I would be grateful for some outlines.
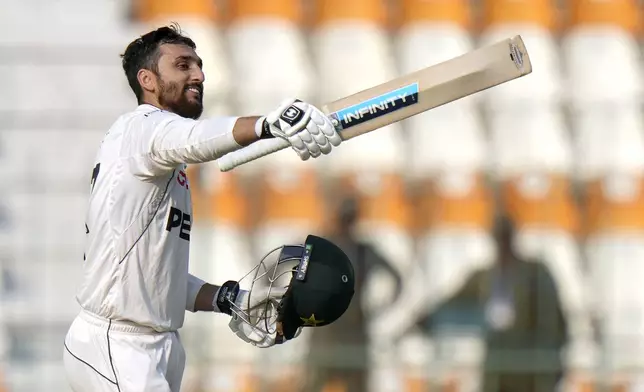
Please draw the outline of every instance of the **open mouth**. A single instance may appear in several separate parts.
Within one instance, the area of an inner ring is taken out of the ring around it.
[[[198,98],[202,96],[202,89],[198,87],[193,86],[187,88],[186,91],[191,92]]]

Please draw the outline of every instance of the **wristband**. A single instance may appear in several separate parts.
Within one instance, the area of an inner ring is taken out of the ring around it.
[[[261,116],[258,120],[255,125],[255,132],[259,139],[268,139],[276,137],[270,132],[270,127],[267,121],[265,116]]]
[[[240,290],[238,282],[234,281],[227,281],[220,287],[216,294],[214,299],[213,306],[214,310],[225,314],[232,315],[231,304],[235,303],[235,301],[238,295]]]

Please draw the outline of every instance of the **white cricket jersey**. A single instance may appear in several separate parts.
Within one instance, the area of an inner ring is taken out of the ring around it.
[[[105,136],[99,149],[92,172],[91,191],[86,219],[86,248],[82,283],[76,298],[83,309],[107,319],[130,321],[162,331],[176,330],[182,326],[186,310],[193,311],[196,295],[204,282],[188,273],[192,205],[186,171],[187,164],[211,161],[239,148],[231,133],[237,117],[221,117],[195,121],[148,105],[140,105],[133,111],[119,117]]]

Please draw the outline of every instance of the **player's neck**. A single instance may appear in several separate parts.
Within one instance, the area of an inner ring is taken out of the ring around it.
[[[164,106],[159,103],[159,100],[154,97],[144,96],[142,100],[140,101],[140,105],[150,105],[162,110],[168,110]]]

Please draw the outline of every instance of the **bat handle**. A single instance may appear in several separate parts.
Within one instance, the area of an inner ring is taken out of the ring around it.
[[[271,154],[289,147],[290,145],[286,140],[279,138],[274,138],[272,139],[266,139],[257,141],[254,143],[241,149],[229,153],[218,159],[218,164],[221,172],[226,172],[231,170],[236,167],[255,160],[264,156]]]

